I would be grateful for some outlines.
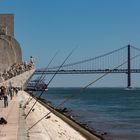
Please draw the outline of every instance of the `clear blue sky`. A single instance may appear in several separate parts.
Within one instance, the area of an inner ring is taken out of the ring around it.
[[[140,48],[140,1],[138,0],[0,0],[0,13],[15,13],[15,35],[16,39],[20,42],[22,48],[23,54],[23,60],[27,60],[32,54],[36,59],[37,67],[45,67],[51,58],[58,49],[60,52],[54,64],[60,64],[69,52],[76,46],[78,46],[78,48],[74,53],[72,57],[69,61],[73,61],[96,56],[108,52],[126,45],[130,43],[134,46]],[[83,83],[78,83],[79,79],[77,75],[76,81],[73,77],[71,82],[75,81],[76,84],[83,85],[88,82],[83,80]],[[101,85],[106,85],[104,80]],[[68,77],[68,84],[71,84]],[[57,81],[53,84],[57,86]],[[57,80],[62,76],[58,76]],[[61,83],[60,86],[64,86]],[[122,84],[116,84],[119,86]],[[116,83],[114,81],[114,86]],[[88,80],[92,80],[92,78]]]

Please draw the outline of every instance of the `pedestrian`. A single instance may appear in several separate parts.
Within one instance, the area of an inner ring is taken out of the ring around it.
[[[16,96],[17,96],[18,90],[17,86],[15,89]]]
[[[4,106],[5,108],[8,107],[8,97],[6,89],[7,88],[3,86],[2,92],[4,101]]]
[[[13,95],[13,88],[11,87],[9,87],[9,92],[10,98],[12,101]]]
[[[4,102],[4,106],[5,108],[8,107],[8,98],[7,94],[3,96]]]
[[[3,96],[1,90],[1,86],[0,88],[0,100],[2,100]]]
[[[6,88],[2,85],[0,88],[0,95],[1,99],[3,99],[4,93],[4,88]]]

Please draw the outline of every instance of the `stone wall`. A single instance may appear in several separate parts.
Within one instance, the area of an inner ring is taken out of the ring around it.
[[[4,72],[2,71],[6,70],[15,63],[20,64],[18,63],[22,63],[22,53],[20,45],[16,39],[14,37],[14,15],[12,14],[0,14],[0,72]]]
[[[15,63],[22,63],[22,55],[21,48],[19,44],[16,40],[16,39],[10,36],[4,35],[0,35],[0,71],[3,71]]]
[[[24,73],[12,78],[1,83],[0,82],[0,86],[5,85],[3,86],[9,87],[10,86],[17,87],[21,87],[23,90],[25,88],[28,81],[29,81],[33,74],[35,70],[36,69],[32,69],[32,70],[24,72]]]
[[[5,34],[10,36],[14,36],[14,14],[0,14],[0,33]]]

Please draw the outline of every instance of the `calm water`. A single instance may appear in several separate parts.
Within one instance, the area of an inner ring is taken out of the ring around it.
[[[72,95],[74,95],[74,97],[64,104],[63,107],[67,107],[67,108],[72,110],[71,113],[74,117],[76,119],[80,121],[81,122],[87,123],[89,127],[94,128],[99,134],[107,131],[107,135],[102,136],[107,140],[140,140],[140,89],[127,90],[122,88],[92,88],[88,89],[82,93],[79,94],[79,89],[77,88],[50,88],[48,92],[46,93],[44,92],[43,98],[47,100],[52,102],[52,104],[57,106],[59,104],[66,98]]]

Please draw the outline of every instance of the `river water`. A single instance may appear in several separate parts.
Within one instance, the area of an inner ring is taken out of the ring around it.
[[[62,106],[68,108],[69,111],[70,109],[70,114],[77,120],[88,125],[88,127],[93,128],[96,130],[97,134],[101,135],[107,140],[140,140],[140,89],[135,89],[129,90],[122,88],[91,88],[87,89],[83,92],[79,92],[79,88],[50,88],[46,93],[45,91],[42,97],[46,100],[49,101],[55,106],[59,105],[61,102],[67,98],[68,98],[70,99]],[[71,98],[68,97],[74,96]]]

